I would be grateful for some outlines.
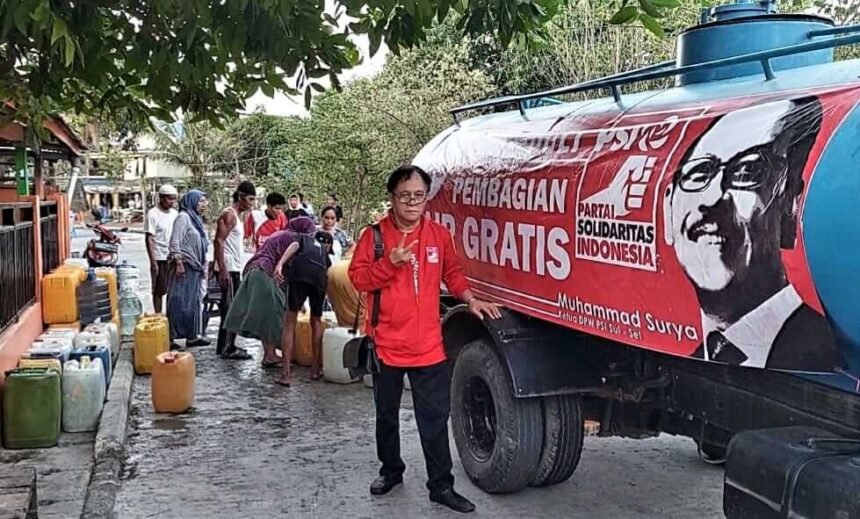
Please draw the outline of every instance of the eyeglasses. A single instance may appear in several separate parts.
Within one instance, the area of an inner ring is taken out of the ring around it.
[[[407,204],[411,203],[418,204],[423,203],[426,199],[427,195],[426,192],[418,192],[412,193],[406,192],[402,192],[394,196],[399,202],[403,204]]]
[[[678,182],[680,189],[686,192],[701,192],[708,188],[713,180],[719,173],[724,172],[723,189],[748,190],[754,190],[760,186],[772,175],[779,175],[783,173],[786,166],[786,160],[770,151],[768,146],[757,149],[753,149],[724,162],[713,156],[705,157],[691,160],[682,166],[680,178]]]

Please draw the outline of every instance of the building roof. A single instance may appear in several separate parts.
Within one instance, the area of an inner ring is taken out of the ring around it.
[[[43,127],[50,132],[49,141],[43,144],[50,145],[58,145],[66,149],[72,154],[76,156],[82,156],[87,149],[81,138],[75,133],[64,119],[60,116],[55,116],[50,118],[43,123]],[[25,142],[25,133],[26,125],[19,121],[13,121],[4,126],[0,127],[0,140],[16,144]],[[5,108],[14,109],[14,104],[10,102],[5,102]]]

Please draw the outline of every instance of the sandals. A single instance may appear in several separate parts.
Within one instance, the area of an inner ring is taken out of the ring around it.
[[[282,367],[283,363],[283,361],[262,361],[261,364],[262,368],[267,369],[274,368],[278,368]]]
[[[290,387],[290,383],[289,379],[284,379],[280,377],[282,376],[278,376],[273,379],[275,383],[284,387]]]
[[[248,352],[242,349],[238,348],[230,352],[222,355],[222,359],[229,360],[249,360],[253,358]]]

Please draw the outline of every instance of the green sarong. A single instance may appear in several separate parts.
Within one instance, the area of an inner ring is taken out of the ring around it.
[[[223,326],[229,331],[243,337],[261,340],[279,347],[283,330],[283,318],[286,308],[286,302],[285,291],[277,286],[273,278],[260,269],[252,268],[244,278],[231,304]]]

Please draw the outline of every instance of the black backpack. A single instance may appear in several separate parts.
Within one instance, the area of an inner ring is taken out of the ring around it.
[[[299,250],[289,263],[287,278],[289,283],[299,282],[310,284],[325,291],[327,283],[327,271],[330,265],[330,259],[327,253],[315,239],[313,235],[300,235],[298,242],[300,246]]]

